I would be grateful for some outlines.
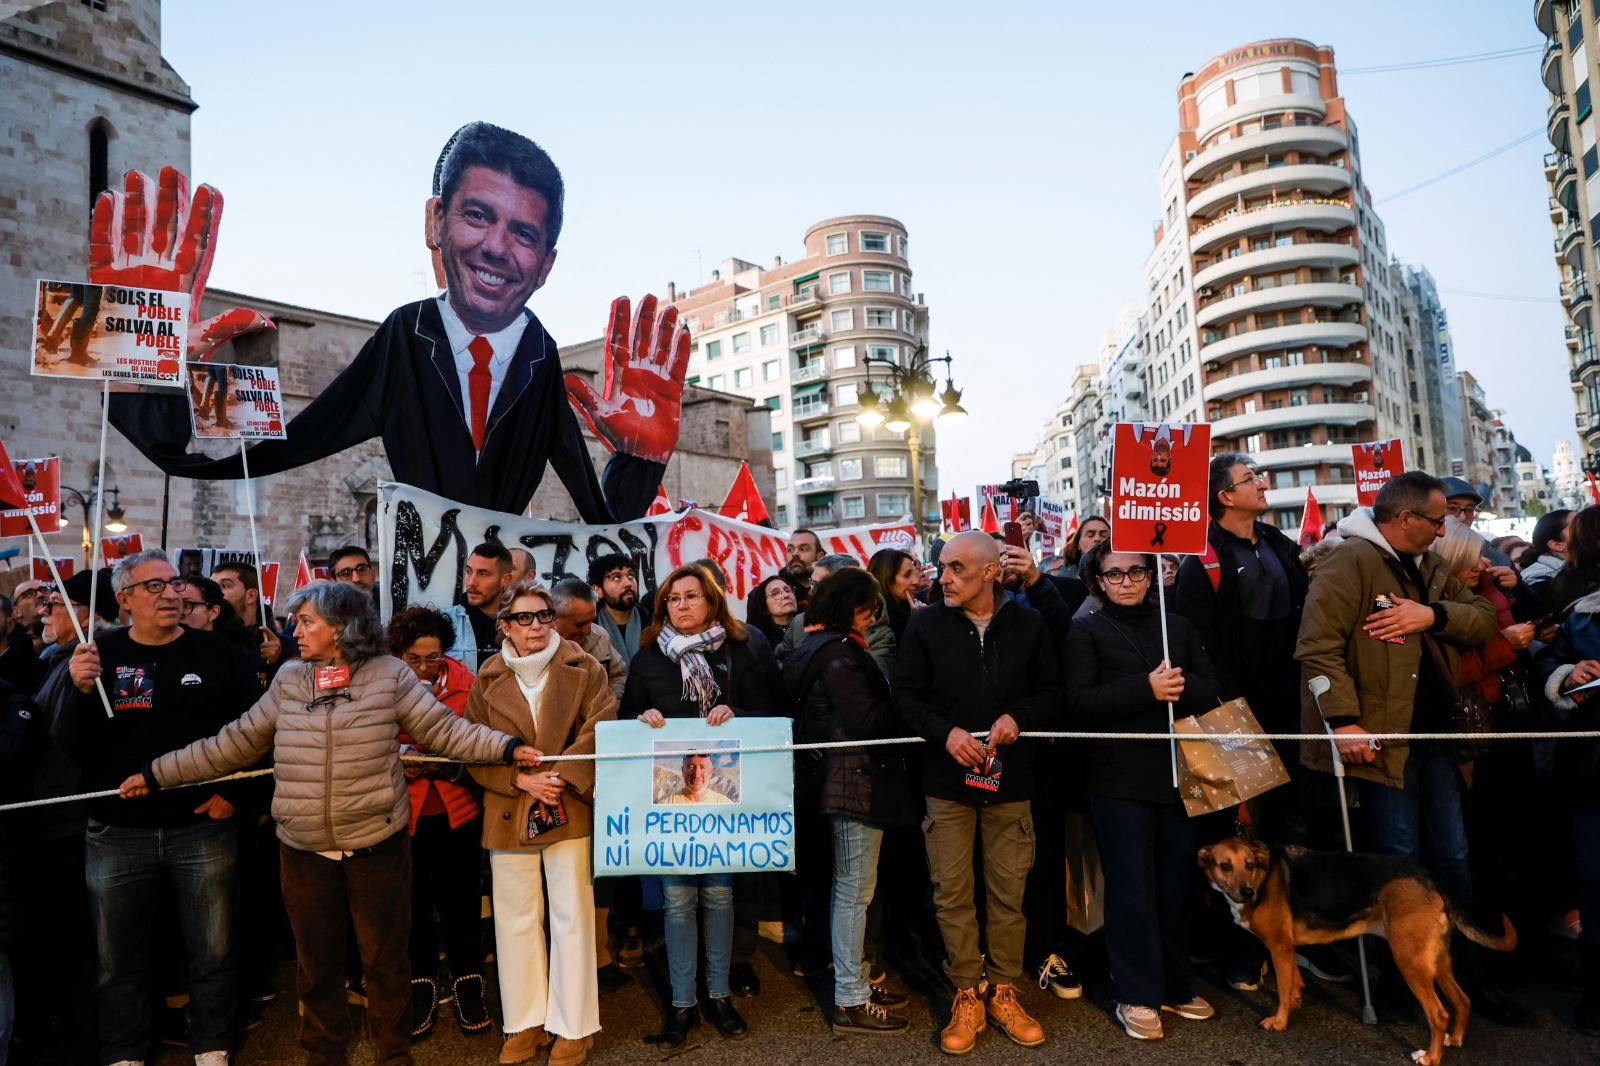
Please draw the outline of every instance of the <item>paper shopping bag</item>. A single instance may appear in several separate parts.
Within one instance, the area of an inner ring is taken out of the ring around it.
[[[1180,740],[1181,768],[1178,786],[1189,817],[1225,810],[1290,781],[1287,771],[1269,740],[1214,739],[1210,740]],[[1177,734],[1220,738],[1263,732],[1245,699],[1239,698],[1204,714],[1177,720],[1173,725]]]

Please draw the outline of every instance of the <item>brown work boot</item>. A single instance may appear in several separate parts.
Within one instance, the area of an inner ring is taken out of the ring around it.
[[[539,1026],[508,1035],[500,1053],[499,1062],[504,1066],[526,1062],[534,1059],[551,1039],[542,1026]]]
[[[984,1012],[975,989],[964,989],[957,992],[952,1004],[949,1022],[940,1033],[940,1048],[944,1053],[952,1055],[963,1055],[972,1051],[978,1035],[986,1028]]]
[[[1045,1033],[1039,1022],[1027,1013],[1018,1000],[1016,986],[1008,983],[995,985],[987,1004],[987,1014],[1004,1033],[1017,1044],[1027,1047],[1037,1047],[1045,1042]]]
[[[551,1051],[549,1060],[550,1066],[579,1066],[586,1061],[593,1042],[592,1035],[575,1040],[564,1037],[557,1037]]]

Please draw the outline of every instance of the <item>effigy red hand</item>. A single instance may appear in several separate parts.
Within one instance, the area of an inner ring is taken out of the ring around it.
[[[190,200],[187,177],[171,166],[162,168],[155,184],[142,171],[126,171],[123,189],[102,191],[95,204],[91,221],[88,278],[89,282],[185,292],[190,295],[190,322],[188,330],[188,360],[205,361],[217,347],[237,337],[276,326],[264,315],[252,309],[234,308],[202,321],[199,316],[204,290],[212,264],[223,208],[222,194],[211,185],[201,185]]]
[[[657,317],[655,296],[646,294],[630,324],[630,302],[625,296],[613,300],[605,339],[604,388],[598,397],[583,378],[571,373],[565,375],[570,403],[611,450],[665,464],[674,450],[678,436],[683,387],[689,359],[690,336],[687,323],[679,321],[677,308],[669,307]]]

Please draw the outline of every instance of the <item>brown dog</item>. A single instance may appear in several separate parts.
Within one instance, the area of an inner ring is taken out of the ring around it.
[[[1431,1032],[1430,1048],[1413,1052],[1413,1060],[1423,1066],[1437,1066],[1444,1046],[1461,1046],[1470,1010],[1469,1000],[1453,976],[1448,942],[1452,926],[1474,942],[1496,950],[1512,951],[1518,939],[1509,919],[1503,917],[1504,934],[1497,939],[1473,927],[1455,912],[1416,863],[1390,856],[1320,852],[1293,847],[1274,850],[1261,843],[1233,837],[1199,850],[1198,861],[1214,888],[1227,898],[1237,923],[1255,934],[1270,950],[1279,999],[1277,1012],[1260,1023],[1265,1030],[1284,1031],[1292,1009],[1302,1005],[1302,981],[1295,958],[1296,945],[1328,943],[1370,933],[1386,938],[1398,969],[1426,1016]],[[1453,1024],[1434,987],[1442,988],[1455,1015]]]

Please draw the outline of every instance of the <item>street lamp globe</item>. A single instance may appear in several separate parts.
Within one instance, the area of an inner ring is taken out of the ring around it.
[[[876,390],[869,387],[859,398],[860,411],[857,416],[858,423],[868,428],[875,428],[884,422],[884,416],[879,395]]]

